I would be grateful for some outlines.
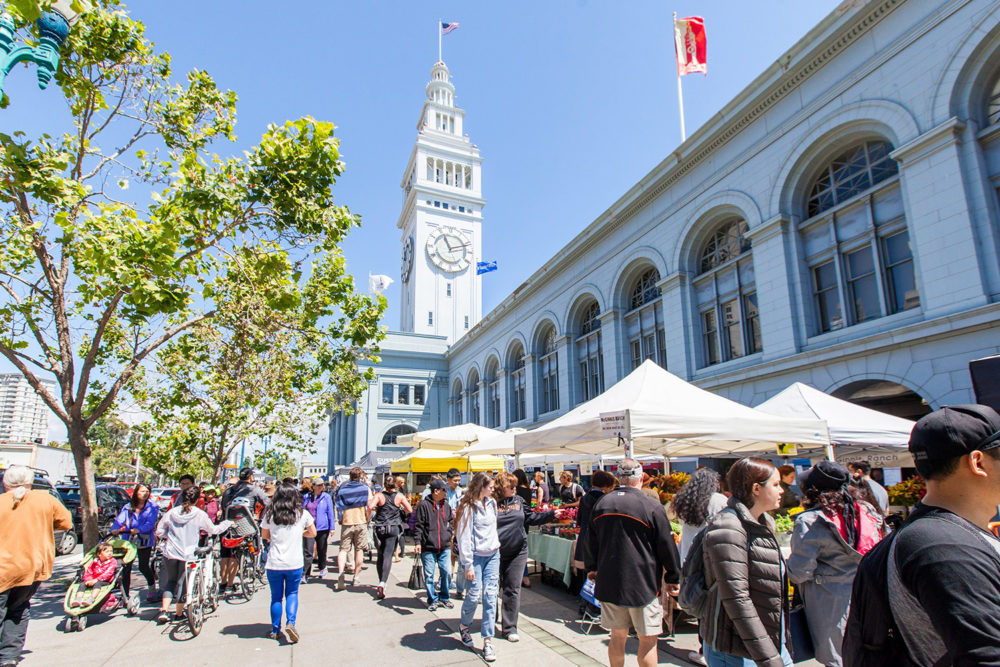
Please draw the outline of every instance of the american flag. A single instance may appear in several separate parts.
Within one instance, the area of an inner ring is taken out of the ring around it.
[[[460,27],[460,23],[456,22],[441,22],[441,34],[446,35]]]

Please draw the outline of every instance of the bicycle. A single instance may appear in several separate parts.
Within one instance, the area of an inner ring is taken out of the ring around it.
[[[237,576],[239,593],[246,601],[250,601],[258,588],[266,581],[266,573],[261,562],[261,552],[259,535],[255,535],[235,537],[231,538],[226,537],[222,538],[222,546],[232,550],[232,557],[237,560]]]
[[[202,629],[206,613],[213,613],[219,607],[219,594],[218,590],[221,579],[221,568],[215,551],[216,537],[211,537],[207,546],[197,548],[194,553],[196,560],[188,562],[186,572],[186,581],[187,601],[185,610],[188,623],[193,635],[197,636]]]

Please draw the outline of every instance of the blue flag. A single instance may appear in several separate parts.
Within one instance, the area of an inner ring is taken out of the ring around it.
[[[476,273],[479,275],[490,272],[495,271],[498,269],[496,261],[487,262],[483,261],[477,261],[477,269]]]

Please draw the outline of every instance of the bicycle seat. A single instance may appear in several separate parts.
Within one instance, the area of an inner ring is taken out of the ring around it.
[[[211,552],[212,548],[210,545],[205,547],[200,547],[195,549],[194,555],[199,558],[205,557],[207,554]]]

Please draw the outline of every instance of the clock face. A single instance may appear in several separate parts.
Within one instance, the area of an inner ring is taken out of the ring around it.
[[[426,245],[426,251],[431,261],[439,268],[447,272],[458,272],[468,267],[471,261],[471,241],[465,233],[453,227],[443,227],[432,232],[428,238]]]
[[[403,248],[401,262],[401,278],[403,283],[408,283],[410,275],[412,271],[413,259],[413,241],[412,237],[408,237],[405,242]]]

